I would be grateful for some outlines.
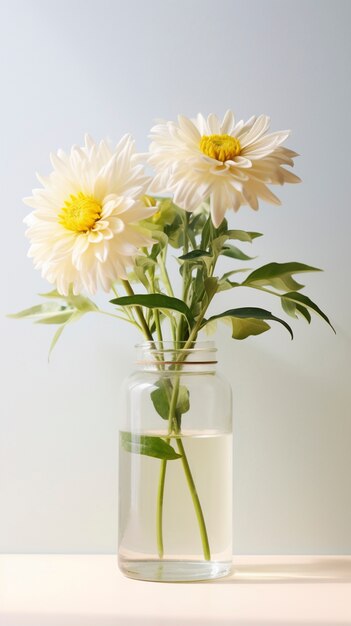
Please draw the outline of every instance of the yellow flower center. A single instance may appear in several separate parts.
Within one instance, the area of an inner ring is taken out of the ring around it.
[[[148,207],[156,206],[156,200],[154,197],[146,195],[143,195],[142,198],[141,198],[147,208]]]
[[[92,196],[88,196],[81,192],[76,195],[71,195],[69,200],[66,201],[64,206],[59,214],[59,223],[63,225],[66,229],[76,232],[86,232],[92,229],[101,216],[102,207]]]
[[[223,162],[232,159],[239,154],[240,154],[241,148],[239,140],[227,134],[215,134],[208,136],[202,136],[200,143],[200,149],[205,155]]]

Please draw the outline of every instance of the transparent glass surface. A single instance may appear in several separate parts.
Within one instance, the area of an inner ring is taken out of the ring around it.
[[[125,383],[125,405],[120,425],[119,470],[119,565],[123,573],[133,578],[158,581],[185,581],[209,579],[227,575],[231,571],[232,553],[232,427],[231,392],[229,384],[216,373],[216,353],[212,342],[205,342],[184,353],[182,348],[166,345],[145,344],[140,348],[139,369]]]

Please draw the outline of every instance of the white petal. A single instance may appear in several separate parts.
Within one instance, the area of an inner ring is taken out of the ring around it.
[[[249,128],[248,132],[241,131],[240,139],[240,143],[243,148],[258,140],[266,131],[269,127],[270,123],[270,118],[264,115],[260,115],[255,121],[253,125]]]
[[[220,123],[218,118],[215,114],[211,113],[212,114],[208,115],[207,121],[207,125],[209,133],[210,134],[220,134]]]
[[[229,110],[227,110],[224,116],[222,123],[220,127],[220,134],[231,134],[232,131],[235,124],[235,121],[233,112]]]
[[[215,227],[218,228],[224,218],[226,211],[226,207],[222,204],[219,196],[215,193],[211,193],[210,198],[210,209],[212,221]]]
[[[233,158],[233,160],[228,160],[226,163],[230,165],[236,166],[242,168],[251,168],[252,166],[251,160],[247,158],[240,155],[238,155]]]

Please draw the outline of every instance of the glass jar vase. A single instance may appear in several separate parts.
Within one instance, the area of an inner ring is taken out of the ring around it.
[[[210,579],[225,576],[231,571],[232,557],[232,415],[230,386],[216,371],[216,349],[213,342],[198,342],[190,347],[180,342],[146,342],[138,346],[138,369],[125,382],[125,404],[120,425],[119,460],[119,567],[124,574],[133,578],[156,581],[185,581]]]

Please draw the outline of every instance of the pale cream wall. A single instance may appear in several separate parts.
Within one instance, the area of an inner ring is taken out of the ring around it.
[[[337,330],[337,337],[317,318],[309,328],[302,322],[295,324],[295,342],[280,328],[242,343],[232,341],[225,326],[218,333],[221,365],[232,381],[235,398],[235,552],[248,553],[350,553],[351,545],[350,292],[350,86],[348,80],[350,1],[248,0],[50,1],[18,0],[3,2],[0,39],[4,64],[1,80],[2,210],[0,255],[2,314],[35,304],[35,294],[49,289],[27,258],[22,220],[27,210],[20,201],[35,185],[34,171],[49,173],[48,152],[80,142],[84,132],[116,140],[127,131],[134,133],[141,151],[147,148],[147,133],[155,117],[174,118],[178,112],[188,115],[233,109],[240,118],[263,112],[272,115],[273,129],[293,128],[289,145],[302,154],[295,168],[305,183],[280,189],[282,208],[264,206],[258,214],[246,209],[230,218],[232,226],[265,232],[265,237],[254,243],[259,262],[297,260],[325,268],[325,273],[306,277],[308,292],[330,315]],[[116,466],[117,398],[121,379],[132,366],[134,332],[112,320],[90,316],[66,331],[49,366],[46,354],[53,329],[1,318],[1,358],[0,519],[0,552],[113,552],[116,548]],[[275,303],[246,294],[222,294],[223,307],[253,303],[280,311]]]

